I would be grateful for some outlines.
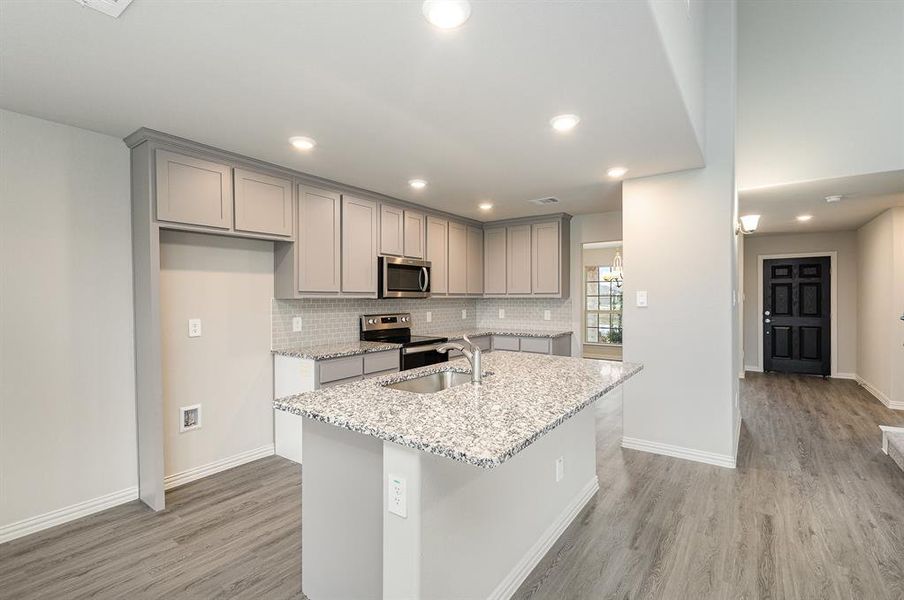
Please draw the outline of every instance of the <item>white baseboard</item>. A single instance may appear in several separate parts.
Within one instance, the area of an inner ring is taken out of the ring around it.
[[[274,454],[274,444],[270,444],[244,452],[210,463],[164,477],[164,489],[168,490],[208,476]]]
[[[762,368],[758,365],[745,365],[744,367],[745,371],[756,372],[762,372]]]
[[[833,378],[840,379],[853,380],[857,380],[858,378],[857,374],[855,373],[838,372],[831,376]]]
[[[736,468],[736,456],[720,454],[639,439],[628,437],[623,437],[621,446],[624,448],[699,462],[732,469]]]
[[[598,477],[594,476],[566,507],[510,572],[503,579],[489,596],[487,600],[504,600],[512,597],[520,586],[565,530],[599,489]]]
[[[88,500],[0,527],[0,544],[37,532],[129,502],[138,499],[138,486],[128,488]]]
[[[896,410],[904,410],[904,402],[898,401],[893,401],[886,395],[874,386],[859,376],[855,376],[857,383],[869,392],[887,407]]]

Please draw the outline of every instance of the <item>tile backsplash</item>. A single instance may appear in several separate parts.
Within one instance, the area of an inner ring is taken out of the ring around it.
[[[359,336],[359,317],[363,314],[395,312],[411,312],[414,333],[433,333],[473,328],[493,328],[572,329],[571,299],[481,299],[459,298],[405,299],[392,300],[324,298],[297,300],[271,300],[272,348],[277,349],[357,340]],[[291,331],[293,317],[302,317],[302,329],[299,333]],[[505,309],[505,319],[498,319],[498,309]],[[546,322],[543,318],[545,310],[550,310],[551,319]],[[426,321],[428,311],[432,317],[431,323]],[[468,315],[462,319],[462,310]]]

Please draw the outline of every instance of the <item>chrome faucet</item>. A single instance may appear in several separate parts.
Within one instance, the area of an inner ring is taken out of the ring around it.
[[[469,348],[457,343],[451,342],[442,344],[436,348],[436,352],[446,353],[450,350],[458,350],[467,358],[471,366],[472,373],[471,382],[474,384],[482,384],[481,367],[481,351],[479,346],[475,344],[465,335],[462,339],[468,344]]]

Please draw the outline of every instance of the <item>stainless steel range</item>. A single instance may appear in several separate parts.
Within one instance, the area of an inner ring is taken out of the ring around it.
[[[448,361],[448,354],[437,352],[436,348],[448,341],[446,337],[432,336],[421,336],[411,335],[411,313],[392,313],[390,314],[364,315],[360,316],[360,341],[397,343],[402,345],[401,354],[401,370],[405,370]]]

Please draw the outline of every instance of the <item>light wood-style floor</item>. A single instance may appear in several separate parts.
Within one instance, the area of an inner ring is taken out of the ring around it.
[[[904,473],[880,452],[878,423],[904,425],[904,413],[889,410],[852,382],[808,377],[750,374],[743,385],[743,426],[738,470],[729,470],[620,448],[620,405],[609,401],[598,408],[598,466],[601,490],[515,594],[517,599],[783,599],[845,598],[904,599]],[[0,599],[150,598],[301,598],[300,473],[294,464],[274,456],[168,492],[168,510],[157,515],[134,503],[0,546]]]

